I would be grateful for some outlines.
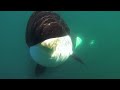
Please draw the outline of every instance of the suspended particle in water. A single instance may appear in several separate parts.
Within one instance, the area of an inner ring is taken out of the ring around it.
[[[91,40],[89,44],[91,45],[89,46],[93,46],[95,44],[95,40]]]

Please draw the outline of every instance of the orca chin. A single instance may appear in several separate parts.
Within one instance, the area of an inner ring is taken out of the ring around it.
[[[72,50],[72,44],[71,40],[69,36],[63,36],[65,37],[54,38],[46,40],[43,42],[38,44],[31,47],[30,48],[30,54],[32,57],[34,61],[35,61],[39,64],[43,66],[50,67],[55,67],[62,64],[68,59],[71,54],[72,56],[73,51]]]

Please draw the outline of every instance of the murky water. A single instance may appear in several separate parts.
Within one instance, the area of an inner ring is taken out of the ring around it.
[[[108,11],[110,12],[104,11],[73,11],[56,11],[66,22],[68,25],[73,35],[81,37],[82,41],[82,43],[77,49],[75,52],[80,56],[82,60],[86,63],[87,67],[74,60],[70,59],[64,64],[61,66],[57,68],[50,68],[43,74],[38,77],[35,77],[34,72],[34,71],[36,64],[31,58],[29,54],[29,50],[25,42],[25,34],[27,22],[29,18],[32,13],[32,11],[0,11],[0,78],[31,78],[45,78],[43,79],[52,78],[61,78],[65,79],[68,78],[79,79],[110,78],[120,78],[120,12],[118,11]]]

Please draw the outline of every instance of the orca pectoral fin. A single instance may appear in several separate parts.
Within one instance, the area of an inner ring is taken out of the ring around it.
[[[77,55],[73,54],[70,56],[75,60],[81,63],[82,64],[86,64],[83,62],[84,61],[80,59]]]
[[[47,68],[41,65],[37,64],[35,68],[35,75],[38,76],[43,73],[45,72],[46,69]]]

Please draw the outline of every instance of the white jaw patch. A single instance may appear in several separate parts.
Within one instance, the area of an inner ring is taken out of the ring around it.
[[[52,59],[58,61],[63,61],[67,60],[69,56],[73,54],[72,47],[72,43],[71,39],[69,35],[66,36],[55,38],[48,39],[42,42],[41,45],[46,47],[52,49],[51,58]]]
[[[72,42],[70,36],[66,35],[68,36],[54,38],[48,39],[39,44],[38,44],[34,46],[30,47],[30,53],[33,59],[34,60],[38,63],[44,66],[50,67],[54,67],[59,65],[65,62],[69,57],[69,56],[73,54],[72,46]],[[50,54],[49,52],[45,50],[45,48],[48,49],[50,49]]]

